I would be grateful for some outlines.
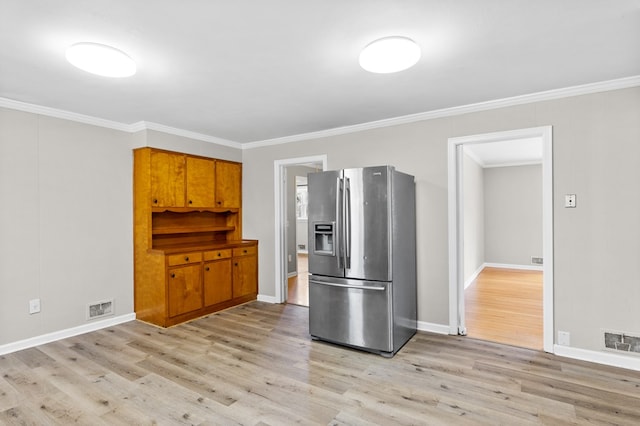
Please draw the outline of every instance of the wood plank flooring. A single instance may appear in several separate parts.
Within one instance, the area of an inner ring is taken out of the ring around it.
[[[288,279],[288,292],[287,303],[290,303],[305,306],[309,306],[308,261],[308,255],[304,254],[297,254],[297,275]]]
[[[162,425],[185,424],[214,425],[316,425],[486,425],[568,424],[640,425],[640,373],[561,358],[541,352],[454,336],[445,336],[420,332],[392,359],[310,340],[307,325],[309,309],[294,305],[253,302],[165,330],[135,321],[0,357],[0,424],[41,425],[75,424],[90,425]]]
[[[520,270],[497,268],[484,268],[473,283],[465,291],[465,320],[468,336],[470,337],[534,349],[543,350],[543,293],[542,272],[538,271]]]

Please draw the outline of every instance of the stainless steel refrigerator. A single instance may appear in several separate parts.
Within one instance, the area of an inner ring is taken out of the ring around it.
[[[416,275],[416,250],[415,187],[414,177],[397,171],[391,166],[379,166],[308,174],[309,272],[309,328],[312,338],[354,347],[392,357],[415,333],[417,316]]]

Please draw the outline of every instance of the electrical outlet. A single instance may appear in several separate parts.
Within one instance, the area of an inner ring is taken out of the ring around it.
[[[570,333],[565,331],[558,331],[558,345],[566,346],[570,346]]]
[[[41,311],[40,300],[41,299],[33,299],[29,301],[29,313],[32,314],[38,313]]]
[[[576,206],[576,194],[566,194],[565,197],[565,208],[575,208]]]

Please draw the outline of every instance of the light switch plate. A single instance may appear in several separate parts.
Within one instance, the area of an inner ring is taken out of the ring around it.
[[[33,299],[29,301],[29,313],[32,314],[39,313],[41,309],[40,306],[40,299]]]

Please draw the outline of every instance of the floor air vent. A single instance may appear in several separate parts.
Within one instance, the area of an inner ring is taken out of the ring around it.
[[[114,308],[114,302],[112,298],[111,300],[107,300],[99,302],[88,304],[87,318],[89,320],[107,316],[113,315],[114,311],[113,306]]]

